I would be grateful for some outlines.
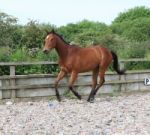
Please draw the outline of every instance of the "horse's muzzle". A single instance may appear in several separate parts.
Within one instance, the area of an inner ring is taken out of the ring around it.
[[[42,51],[46,54],[48,54],[49,51],[48,50],[44,50]]]

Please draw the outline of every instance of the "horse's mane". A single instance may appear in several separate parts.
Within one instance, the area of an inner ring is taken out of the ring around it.
[[[63,37],[59,34],[57,33],[53,30],[50,32],[49,31],[47,35],[52,34],[54,34],[58,36],[62,41],[68,45],[71,45],[66,41],[65,41]]]
[[[47,33],[47,35],[52,34],[54,34],[58,36],[63,42],[71,47],[77,48],[81,48],[77,45],[73,44],[71,45],[69,42],[65,41],[63,37],[59,34],[54,31],[54,28],[52,31]]]

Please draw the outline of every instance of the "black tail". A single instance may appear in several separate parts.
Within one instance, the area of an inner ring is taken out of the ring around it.
[[[118,61],[118,57],[112,50],[111,53],[114,61],[113,62],[113,67],[116,72],[120,75],[122,75],[126,72],[124,70],[120,70],[119,68]]]

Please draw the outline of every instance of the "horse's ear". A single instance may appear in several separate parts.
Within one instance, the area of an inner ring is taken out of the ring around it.
[[[53,29],[52,28],[51,33],[55,33],[55,30]]]

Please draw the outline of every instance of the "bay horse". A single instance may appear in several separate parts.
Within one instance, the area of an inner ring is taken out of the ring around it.
[[[69,88],[78,99],[81,99],[81,95],[79,95],[77,91],[75,91],[73,87],[74,83],[77,79],[78,73],[89,72],[87,71],[92,71],[92,89],[87,101],[90,102],[94,102],[94,98],[96,94],[99,89],[103,84],[105,81],[104,76],[107,69],[113,59],[113,67],[118,74],[120,75],[124,74],[124,70],[120,70],[119,68],[117,55],[112,51],[110,51],[106,48],[100,45],[97,45],[89,47],[83,48],[75,45],[71,45],[65,41],[62,37],[53,30],[52,31],[48,33],[44,41],[44,45],[43,52],[47,54],[50,50],[51,51],[54,47],[59,57],[59,61],[60,71],[55,81],[55,91],[58,101],[62,101],[61,100],[58,89],[58,84],[61,79],[68,73],[71,75],[69,81]],[[97,83],[97,79],[99,75],[100,80],[98,84]]]

